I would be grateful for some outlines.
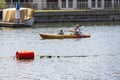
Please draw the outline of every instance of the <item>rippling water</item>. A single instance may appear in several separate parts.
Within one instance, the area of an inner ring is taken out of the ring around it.
[[[50,40],[46,39],[46,40],[42,39],[39,35],[39,33],[57,33],[59,29],[60,28],[64,29],[64,32],[70,34],[67,29],[71,29],[74,25],[76,23],[63,23],[39,24],[35,24],[33,28],[7,28],[1,27],[0,30],[0,80],[120,80],[120,24],[114,23],[109,23],[105,22],[108,24],[98,23],[92,23],[94,24],[88,23],[80,23],[81,26],[85,27],[81,29],[84,34],[90,33],[91,37],[90,38],[80,39],[54,39]],[[33,50],[35,53],[35,59],[33,60],[21,61],[13,59],[17,50]],[[59,58],[55,57],[49,58],[44,58],[40,59],[40,57],[36,55],[58,55],[61,57]]]

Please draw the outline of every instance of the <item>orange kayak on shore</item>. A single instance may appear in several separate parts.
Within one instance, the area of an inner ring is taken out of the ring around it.
[[[90,34],[83,34],[79,35],[67,34],[62,35],[56,34],[52,34],[40,33],[39,35],[44,39],[58,39],[71,38],[89,38],[90,36]]]

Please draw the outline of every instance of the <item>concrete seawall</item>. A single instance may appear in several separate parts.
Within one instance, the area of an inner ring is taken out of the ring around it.
[[[48,11],[34,12],[35,22],[36,23],[51,22],[86,22],[90,21],[88,22],[93,21],[119,21],[120,19],[120,10],[93,10],[81,11],[76,10],[72,11],[54,11],[56,12],[52,11]]]

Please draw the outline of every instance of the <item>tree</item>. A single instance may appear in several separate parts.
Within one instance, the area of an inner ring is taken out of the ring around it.
[[[4,9],[5,8],[6,4],[5,0],[0,0],[0,9]]]

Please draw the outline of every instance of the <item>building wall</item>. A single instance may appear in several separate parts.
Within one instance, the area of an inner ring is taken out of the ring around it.
[[[120,10],[93,10],[89,11],[70,11],[72,12],[68,11],[64,11],[60,12],[61,11],[55,12],[35,12],[34,15],[35,21],[36,23],[53,22],[78,22],[76,21],[81,22],[87,22],[88,20],[88,22],[92,21],[90,22],[95,21],[120,21]]]
[[[46,1],[47,0],[32,0],[34,1],[32,2],[37,4],[37,9],[40,10],[45,8],[46,6],[45,7]]]
[[[68,1],[70,0],[63,0],[65,1],[61,0],[50,0],[52,1],[48,0],[34,0],[33,2],[35,3],[36,1],[37,5],[38,10],[39,9],[43,9],[51,7],[54,7],[54,5],[47,6],[50,5],[48,3],[58,2],[57,5],[58,8],[61,9],[68,10],[77,9],[78,6],[80,6],[84,5],[84,2],[87,2],[87,8],[92,9],[104,9],[105,1],[106,0],[94,0],[94,3],[93,1],[93,0],[71,0],[71,2]],[[113,6],[114,4],[114,0],[109,0],[109,3],[110,1]],[[101,4],[99,8],[99,5],[96,4],[100,4],[99,3]],[[70,7],[70,3],[72,3],[71,5]],[[94,4],[95,6],[92,5]],[[64,3],[66,4],[63,4]],[[81,4],[78,4],[79,3]]]
[[[70,3],[69,0],[64,1],[64,2],[61,0],[59,0],[58,4],[59,2],[59,8],[62,9],[71,9],[69,10],[74,9],[76,9],[77,4],[76,6],[77,2],[76,4],[77,0],[71,0],[71,1]],[[63,6],[65,7],[61,6],[65,3],[67,3]],[[71,3],[71,6],[70,4]]]
[[[115,8],[120,9],[120,0],[17,0],[19,1],[25,5],[22,7],[24,7],[28,6],[24,4],[30,4],[29,5],[29,7],[32,8],[39,10],[45,10],[43,9],[52,10],[50,9],[55,10],[59,10],[57,9],[61,10],[65,9],[63,10],[69,10],[84,9],[105,9],[110,8],[108,9],[113,9]],[[9,5],[13,4],[12,7],[16,1],[16,0],[5,0],[10,3],[9,4]],[[12,1],[14,2],[11,2]],[[64,3],[66,4],[63,4]]]

